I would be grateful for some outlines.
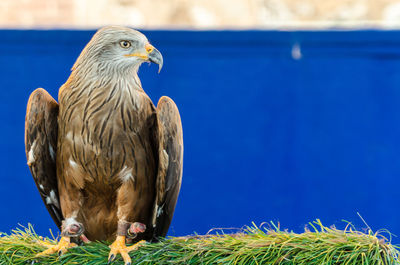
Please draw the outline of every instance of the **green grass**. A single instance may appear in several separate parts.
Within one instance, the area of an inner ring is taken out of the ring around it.
[[[233,234],[226,234],[222,232],[212,235],[199,236],[175,237],[165,239],[158,243],[146,243],[135,252],[131,252],[132,264],[259,264],[292,265],[302,264],[307,265],[324,265],[333,264],[356,265],[383,265],[400,264],[398,247],[391,245],[385,237],[370,231],[365,233],[357,231],[349,224],[344,230],[324,227],[321,222],[318,220],[308,226],[313,230],[306,229],[304,233],[299,234],[281,230],[272,223],[269,228],[248,227]],[[28,227],[14,230],[9,235],[2,233],[0,237],[0,264],[30,264],[36,253],[45,249],[35,242],[43,239],[34,232],[32,225]],[[109,250],[107,243],[95,242],[71,249],[68,253],[60,257],[55,254],[35,260],[41,264],[106,264]],[[119,256],[113,264],[124,264]],[[45,238],[49,242],[55,242],[55,239]]]

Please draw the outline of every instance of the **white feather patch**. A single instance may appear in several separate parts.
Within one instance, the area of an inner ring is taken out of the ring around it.
[[[69,131],[66,135],[66,139],[72,141],[73,140],[72,137],[72,131]]]
[[[59,208],[60,208],[60,206],[58,200],[54,191],[55,190],[51,190],[49,196],[46,197],[46,204],[52,204]]]
[[[28,153],[28,160],[27,164],[30,166],[31,165],[35,162],[35,156],[34,151],[36,144],[36,140],[35,140],[32,145]]]
[[[167,153],[165,149],[164,148],[162,152],[163,160],[162,158],[163,166],[166,169],[168,169],[169,159],[168,153]]]
[[[67,218],[63,221],[63,225],[66,227],[67,227],[72,224],[76,224],[77,222],[75,218],[77,217],[77,211],[74,211],[71,215],[71,216]]]
[[[55,160],[55,153],[53,148],[51,144],[49,144],[49,152],[51,157],[54,162]]]
[[[161,207],[158,207],[157,212],[157,217],[159,217],[163,212],[163,206],[159,206]]]
[[[69,159],[69,163],[71,167],[75,169],[76,168],[78,167],[78,164],[74,161],[71,159]]]
[[[41,183],[39,186],[42,191],[44,191],[44,187]]]
[[[126,182],[130,180],[134,181],[134,178],[132,174],[132,169],[127,167],[128,166],[124,166],[124,168],[119,172],[118,177],[124,182]]]
[[[71,217],[64,220],[65,227],[66,226],[67,228],[68,225],[76,223],[76,222],[75,218]]]

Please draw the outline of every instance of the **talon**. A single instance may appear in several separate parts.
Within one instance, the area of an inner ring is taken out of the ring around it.
[[[47,249],[37,254],[35,257],[38,257],[47,255],[55,253],[57,253],[59,256],[67,252],[67,249],[77,246],[73,243],[70,243],[70,238],[68,237],[61,237],[60,241],[55,245],[45,242],[38,242],[38,244],[47,248]]]
[[[125,236],[117,236],[117,237],[113,244],[110,245],[111,250],[110,251],[110,257],[115,255],[119,253],[122,257],[125,265],[131,264],[131,259],[129,255],[129,252],[137,249],[144,241],[141,241],[131,246],[127,247],[125,242],[126,238]]]
[[[114,260],[115,256],[116,255],[112,254],[111,255],[108,260],[108,264],[109,264]]]

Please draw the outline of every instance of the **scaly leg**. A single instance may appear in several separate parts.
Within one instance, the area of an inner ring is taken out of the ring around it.
[[[120,253],[124,261],[125,265],[131,265],[131,259],[129,256],[129,252],[137,249],[144,241],[141,241],[129,247],[126,246],[126,237],[135,238],[138,233],[143,233],[147,226],[139,222],[131,223],[131,221],[140,220],[149,220],[148,211],[132,211],[136,208],[141,209],[147,205],[143,202],[146,202],[148,198],[144,196],[152,196],[152,193],[143,193],[139,199],[139,192],[138,194],[139,187],[135,188],[134,180],[133,178],[123,182],[117,193],[117,207],[118,205],[117,213],[118,223],[116,240],[110,246],[111,250],[109,254],[108,263],[113,261],[118,253]]]
[[[77,246],[76,244],[71,242],[71,238],[80,238],[84,231],[84,227],[82,223],[80,223],[79,214],[83,201],[82,190],[83,186],[77,186],[75,181],[66,181],[66,179],[74,179],[78,177],[78,173],[82,173],[80,170],[79,165],[74,162],[73,166],[71,166],[71,158],[68,164],[64,165],[63,172],[58,172],[63,181],[58,180],[59,188],[59,200],[62,211],[62,214],[65,219],[62,221],[61,230],[61,240],[55,245],[45,243],[46,250],[36,255],[38,256],[42,256],[58,252],[57,253],[60,255],[64,254],[69,248]]]

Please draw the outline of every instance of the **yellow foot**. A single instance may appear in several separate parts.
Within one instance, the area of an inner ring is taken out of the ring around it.
[[[140,241],[135,244],[131,246],[127,247],[125,241],[126,240],[125,236],[117,236],[116,240],[109,246],[111,250],[109,254],[108,263],[108,264],[112,262],[115,258],[118,253],[120,253],[124,261],[125,265],[131,265],[131,259],[128,253],[131,251],[138,249],[139,246],[144,242],[146,242],[144,240]]]
[[[47,250],[37,254],[36,257],[44,256],[47,255],[52,254],[57,252],[60,256],[61,255],[67,252],[67,249],[73,247],[78,246],[74,243],[70,243],[70,237],[62,237],[56,246],[47,242],[41,241],[37,242],[41,245],[48,248],[47,249]]]

